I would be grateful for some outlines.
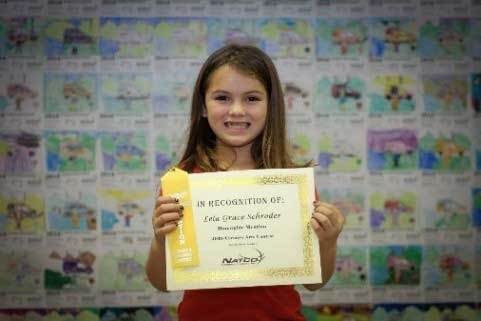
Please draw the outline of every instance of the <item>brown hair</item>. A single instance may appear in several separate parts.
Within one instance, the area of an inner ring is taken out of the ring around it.
[[[219,49],[209,56],[202,66],[195,84],[191,105],[190,125],[187,143],[184,153],[178,165],[190,173],[196,166],[203,171],[212,171],[221,170],[215,157],[216,136],[210,127],[206,118],[202,116],[205,102],[205,96],[211,75],[219,68],[224,65],[228,65],[260,81],[265,88],[268,96],[267,116],[264,130],[253,142],[251,150],[252,157],[256,164],[256,168],[284,168],[295,167],[288,150],[284,99],[280,82],[276,69],[271,59],[261,50],[253,46],[231,44]]]

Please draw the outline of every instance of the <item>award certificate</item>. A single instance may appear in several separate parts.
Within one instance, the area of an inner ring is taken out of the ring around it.
[[[184,207],[184,214],[175,231],[167,235],[166,244],[166,258],[167,290],[231,287],[318,283],[322,282],[318,240],[310,225],[315,193],[313,168],[250,170],[189,174],[174,167],[161,178],[163,194],[178,197],[180,202]]]

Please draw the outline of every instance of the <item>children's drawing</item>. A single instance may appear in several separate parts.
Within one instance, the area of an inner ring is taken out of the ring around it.
[[[326,112],[331,113],[353,113],[365,111],[363,99],[364,99],[366,92],[366,85],[364,80],[357,76],[351,75],[340,77],[336,75],[331,77],[323,77],[315,84],[314,105],[313,111],[322,113]]]
[[[98,45],[99,23],[98,19],[92,18],[75,18],[71,17],[67,19],[48,19],[44,30],[45,40],[45,53],[48,58],[84,58],[98,55]]]
[[[327,132],[324,132],[319,135],[317,139],[317,143],[318,151],[317,160],[321,169],[333,172],[355,172],[360,170],[363,162],[362,149],[362,144],[357,144],[360,137],[352,136],[352,137],[344,135],[337,131],[331,131]]]
[[[6,26],[6,35],[5,39],[6,43],[5,47],[7,56],[18,57],[40,57],[42,53],[41,29],[43,28],[43,22],[39,17],[19,16],[14,17],[5,18]]]
[[[150,286],[146,278],[144,265],[147,258],[145,251],[129,250],[127,254],[121,251],[109,251],[103,254],[99,263],[99,273],[102,275],[110,275],[111,277],[99,279],[99,288],[102,290],[125,291],[134,290],[143,291]]]
[[[14,175],[35,175],[40,173],[40,167],[41,161],[40,156],[40,135],[28,132],[2,132],[0,135],[0,173],[7,176]]]
[[[66,74],[60,73],[45,73],[44,78],[44,110],[48,113],[75,113],[90,112],[97,109],[97,76],[93,73],[70,73]]]
[[[33,70],[29,73],[20,71],[4,72],[0,75],[1,86],[0,87],[0,111],[8,114],[27,115],[41,112],[41,100],[39,87],[41,86],[39,74]]]
[[[87,321],[100,321],[99,317],[100,309],[98,308],[94,308],[88,307],[90,308],[64,308],[60,309],[46,310],[46,315],[44,320],[58,320]],[[32,317],[31,321],[32,320],[38,320]]]
[[[129,190],[117,188],[115,189],[99,189],[100,198],[99,203],[101,214],[101,227],[103,232],[116,231],[139,232],[144,231],[150,219],[149,214],[151,211],[150,199],[151,191],[141,190]]]
[[[369,200],[370,218],[370,224],[372,229],[401,230],[412,230],[415,228],[417,220],[416,210],[417,198],[415,193],[411,192],[406,192],[399,191],[395,192],[373,192],[370,196]]]
[[[481,188],[477,187],[476,188],[472,188],[472,216],[472,220],[474,227],[479,228],[481,228]]]
[[[312,156],[312,149],[311,138],[306,134],[300,132],[296,132],[291,134],[290,136],[292,152],[293,159],[297,162],[301,164],[306,163],[312,159],[311,154]]]
[[[481,172],[481,140],[479,139],[475,139],[474,142],[473,146],[475,159],[475,169],[477,172]],[[474,131],[474,136],[472,137],[481,137],[481,128],[475,128]]]
[[[418,245],[401,246],[395,245],[390,246],[372,246],[370,249],[370,285],[377,286],[411,285],[415,286],[420,284],[420,277],[421,265],[423,258],[422,248]]]
[[[366,43],[368,31],[366,25],[362,19],[316,19],[315,24],[316,58],[320,59],[353,59],[358,60],[365,56],[367,52],[366,47]]]
[[[332,305],[321,304],[318,306],[303,306],[301,311],[303,315],[307,321],[366,321],[370,320],[372,310],[372,306],[365,304],[344,304]]]
[[[396,75],[378,75],[373,78],[371,82],[368,96],[370,101],[369,106],[369,111],[372,113],[408,113],[414,111],[416,107],[415,86],[416,81],[412,76],[398,74]]]
[[[310,101],[310,97],[311,95],[308,89],[302,84],[294,82],[283,82],[283,89],[284,99],[286,104],[286,108],[287,112],[291,114],[295,112],[306,112],[311,110]]]
[[[473,260],[472,253],[463,245],[427,245],[424,249],[423,278],[425,284],[429,287],[442,287],[447,286],[462,287],[469,286],[473,282],[472,258]]]
[[[0,288],[3,290],[15,292],[17,291],[21,292],[26,291],[33,292],[42,289],[41,279],[42,271],[39,265],[41,259],[36,251],[28,250],[9,250],[5,248],[0,251]]]
[[[45,221],[43,196],[33,192],[11,193],[5,190],[0,193],[0,231],[6,233],[40,233],[45,231]]]
[[[357,230],[365,228],[367,223],[365,207],[365,194],[362,189],[340,188],[333,189],[323,189],[319,191],[320,199],[326,202],[328,202],[336,206],[342,213],[345,219],[344,229],[349,230]]]
[[[335,288],[340,286],[343,287],[359,287],[367,285],[368,268],[367,267],[367,248],[363,247],[339,247],[336,259],[336,269],[332,278],[328,283]]]
[[[258,46],[260,40],[257,36],[254,29],[255,25],[254,24],[255,20],[247,18],[231,18],[227,19],[213,18],[207,18],[207,24],[208,32],[207,34],[208,54],[212,53],[216,50],[225,45],[232,44],[236,44]]]
[[[261,18],[256,21],[256,33],[261,37],[260,42],[260,46],[266,53],[275,58],[290,58],[309,59],[314,55],[312,46],[314,35],[309,20],[296,19],[290,18]]]
[[[174,144],[168,135],[159,134],[155,141],[155,168],[157,172],[164,172],[170,167],[178,162],[180,155],[177,154],[178,151],[174,148]]]
[[[89,250],[80,249],[82,250],[52,250],[48,256],[44,269],[44,283],[45,289],[55,290],[78,291],[84,291],[93,289],[96,284],[96,268],[95,263],[97,256]]]
[[[411,59],[416,57],[417,41],[417,28],[415,19],[411,18],[373,18],[369,20],[370,26],[370,59],[375,60],[388,60]]]
[[[370,321],[380,321],[403,320],[432,320],[430,319],[424,319],[425,307],[423,304],[379,304],[373,308],[371,316]]]
[[[128,132],[103,132],[100,139],[103,164],[103,170],[106,171],[133,172],[144,172],[147,168],[147,140],[146,133],[141,131],[132,131]]]
[[[106,74],[102,76],[102,93],[103,111],[107,113],[120,114],[142,115],[150,112],[152,87],[152,75],[149,73],[118,73],[114,74]]]
[[[465,76],[455,75],[425,75],[422,77],[423,89],[424,111],[430,113],[451,113],[460,114],[468,110],[468,81]]]
[[[406,170],[415,170],[417,162],[417,153],[418,143],[416,131],[406,128],[404,129],[399,129],[378,130],[369,129],[367,133],[368,163],[368,169],[371,170],[393,171]]]
[[[153,46],[154,20],[150,18],[124,17],[100,17],[100,31],[99,48],[101,57],[105,59],[122,58],[135,58],[139,59],[146,58],[153,55]]]
[[[96,157],[95,152],[96,138],[96,134],[92,132],[82,131],[61,131],[53,132],[47,131],[45,137],[47,158],[47,168],[48,172],[55,172],[66,173],[70,172],[81,173],[87,173],[95,170],[95,161]]]
[[[195,58],[203,58],[207,53],[207,23],[205,19],[193,18],[182,18],[178,17],[174,18],[161,18],[155,21],[153,32],[153,41],[156,57]]]
[[[474,111],[476,115],[481,115],[481,73],[471,73],[470,75],[471,97],[471,106]]]
[[[173,320],[170,315],[167,307],[135,307],[129,308],[123,307],[113,308],[109,307],[107,308],[103,308],[100,312],[100,321],[171,321]]]
[[[463,133],[454,131],[448,134],[431,132],[427,131],[419,140],[419,169],[425,170],[459,172],[467,171],[471,169],[471,158],[470,160],[471,141],[469,137]]]
[[[468,18],[441,18],[435,22],[428,20],[421,25],[419,31],[419,53],[422,59],[453,59],[457,60],[462,59],[468,54],[468,48],[470,29],[470,23]]]
[[[471,51],[471,56],[475,59],[480,59],[481,57],[481,18],[474,18],[474,17],[470,19],[471,27],[471,35],[470,39]]]
[[[469,210],[469,205],[468,194],[465,189],[460,186],[453,186],[451,189],[431,188],[423,193],[422,200],[422,216],[425,223],[425,228],[440,230],[451,230],[455,229],[462,230],[469,228],[471,225],[471,216]]]
[[[46,201],[48,230],[50,231],[63,232],[82,231],[80,232],[92,231],[96,231],[97,227],[97,215],[96,194],[86,191],[76,193],[60,192],[50,193],[47,197]]]

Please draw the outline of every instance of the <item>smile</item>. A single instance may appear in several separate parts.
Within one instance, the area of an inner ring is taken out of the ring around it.
[[[228,128],[239,129],[246,129],[250,127],[250,123],[248,122],[236,122],[228,121],[223,124]]]

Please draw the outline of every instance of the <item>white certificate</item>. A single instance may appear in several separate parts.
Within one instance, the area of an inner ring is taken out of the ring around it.
[[[252,286],[321,283],[321,272],[318,240],[310,225],[315,193],[312,167],[311,168],[277,169],[237,171],[191,174],[175,169],[170,174],[181,172],[185,173],[185,181],[182,185],[176,181],[163,181],[169,172],[162,179],[163,195],[176,194],[184,206],[184,216],[175,233],[170,233],[167,239],[166,256],[167,286],[169,290]],[[176,186],[175,194],[168,186]]]

